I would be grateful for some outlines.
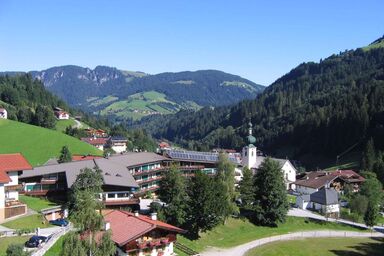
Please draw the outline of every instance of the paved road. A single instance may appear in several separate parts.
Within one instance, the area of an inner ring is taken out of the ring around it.
[[[345,224],[349,225],[364,228],[368,228],[365,224],[353,222],[348,220],[342,219],[336,219],[330,218],[326,219],[323,215],[316,214],[310,211],[297,208],[291,208],[288,212],[288,216],[303,217],[311,218],[325,221],[336,222]],[[379,232],[384,232],[384,227],[382,226],[374,226],[374,229]]]
[[[325,237],[384,237],[384,233],[372,232],[374,233],[360,232],[336,231],[324,230],[319,231],[297,232],[288,234],[269,237],[255,240],[251,242],[242,245],[227,249],[211,248],[200,254],[203,256],[240,256],[244,255],[247,251],[253,248],[261,246],[268,243],[286,240],[290,240],[306,238]]]
[[[76,123],[73,127],[73,128],[77,128],[78,129],[82,128],[82,126],[81,121],[80,123],[77,119],[73,119],[75,122]]]

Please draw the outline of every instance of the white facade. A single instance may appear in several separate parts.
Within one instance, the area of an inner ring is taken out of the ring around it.
[[[0,183],[0,221],[4,219],[4,215],[5,201],[5,197],[4,184]]]
[[[111,146],[112,150],[113,150],[117,153],[121,153],[126,152],[127,148],[125,141],[124,143],[119,143],[121,142],[117,143],[118,142],[112,144],[114,145]]]
[[[286,189],[289,189],[290,187],[290,183],[292,183],[296,181],[296,170],[288,160],[287,160],[281,168],[283,173],[284,180],[286,185]],[[292,187],[292,189],[295,189],[295,187]]]
[[[141,256],[145,256],[149,255],[152,256],[158,256],[160,251],[160,250],[157,250],[155,246],[149,253],[147,248],[147,250],[139,250],[138,254],[136,255]],[[164,256],[173,256],[174,254],[173,250],[174,250],[173,242],[172,242],[167,245],[166,245],[164,249],[161,250],[162,254]],[[119,248],[117,248],[117,255],[120,256],[128,256],[129,254],[125,252],[124,252]]]
[[[11,180],[11,181],[6,184],[5,183],[5,187],[9,186],[13,186],[18,185],[18,172],[16,171],[12,172],[8,172],[8,175]],[[4,193],[7,200],[19,200],[19,195],[18,191],[8,191]]]
[[[68,120],[69,118],[69,114],[66,112],[62,112],[58,115],[58,119],[61,120]]]
[[[0,119],[7,119],[7,110],[5,109],[0,109]]]
[[[244,147],[242,151],[242,165],[247,167],[250,169],[254,166],[255,166],[257,159],[257,149],[256,147],[252,145],[247,145],[249,146]]]

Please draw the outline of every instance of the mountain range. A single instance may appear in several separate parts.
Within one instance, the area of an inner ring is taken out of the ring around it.
[[[196,110],[208,106],[214,107],[233,104],[245,99],[251,99],[264,90],[263,86],[238,76],[215,70],[204,70],[192,72],[188,71],[175,73],[170,72],[151,75],[141,72],[125,71],[105,66],[98,66],[94,69],[75,66],[59,66],[40,71],[30,71],[32,76],[42,81],[47,89],[63,99],[71,106],[120,121],[126,121],[127,119],[136,120],[148,115],[165,114],[171,114],[183,109],[191,109]]]
[[[298,159],[305,163],[318,165],[325,159],[334,161],[344,156],[345,152],[360,150],[369,138],[373,138],[377,149],[384,150],[384,36],[366,47],[346,51],[335,54],[317,63],[311,62],[301,64],[277,80],[254,99],[250,100],[245,100],[231,107],[204,108],[196,112],[190,111],[183,111],[171,116],[161,116],[144,118],[135,124],[145,128],[158,138],[164,138],[190,148],[200,150],[207,150],[214,147],[231,148],[240,149],[244,144],[247,131],[247,125],[250,119],[254,126],[254,135],[257,139],[257,146],[267,154],[294,159]]]

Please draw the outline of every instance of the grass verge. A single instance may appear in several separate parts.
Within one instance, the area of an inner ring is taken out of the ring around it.
[[[178,241],[194,250],[199,252],[203,251],[206,247],[210,246],[222,248],[227,248],[235,246],[265,237],[284,234],[292,232],[315,230],[332,230],[355,231],[362,231],[361,229],[347,225],[336,223],[312,220],[295,217],[288,217],[285,223],[281,224],[277,227],[266,227],[254,225],[245,219],[229,219],[225,225],[220,225],[210,231],[201,234],[199,240],[190,240],[182,236],[178,236]]]
[[[40,228],[53,227],[47,221],[43,221],[43,217],[41,215],[37,214],[32,214],[34,215],[24,216],[26,217],[21,217],[17,219],[3,223],[2,226],[4,226],[11,229],[35,229],[39,227]]]
[[[19,200],[23,203],[25,204],[31,209],[39,212],[40,210],[51,207],[57,206],[57,204],[48,200],[36,197],[27,196],[23,195],[19,195]]]
[[[271,243],[251,250],[247,252],[246,256],[273,256],[277,255],[292,256],[304,256],[308,255],[315,256],[326,256],[349,255],[363,255],[376,256],[383,255],[384,249],[384,239],[370,238],[310,238],[308,239],[304,239]]]
[[[31,237],[29,236],[16,236],[14,237],[4,237],[0,238],[0,256],[6,256],[6,251],[9,245],[12,244],[23,244]]]

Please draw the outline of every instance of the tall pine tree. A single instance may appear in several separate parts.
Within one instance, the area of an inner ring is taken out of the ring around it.
[[[276,226],[278,222],[284,222],[288,211],[289,205],[286,193],[286,189],[282,172],[278,162],[267,157],[260,166],[255,176],[254,182],[255,190],[255,211],[253,217],[253,221],[263,225]]]
[[[253,180],[253,176],[252,172],[249,168],[245,167],[244,166],[243,173],[243,177],[239,184],[239,190],[241,202],[241,207],[245,210],[251,210],[253,207],[254,200],[255,198],[255,194]]]
[[[370,139],[367,143],[363,152],[361,163],[361,166],[362,170],[367,171],[371,171],[373,170],[373,166],[376,160],[375,148],[373,139],[371,137]]]

